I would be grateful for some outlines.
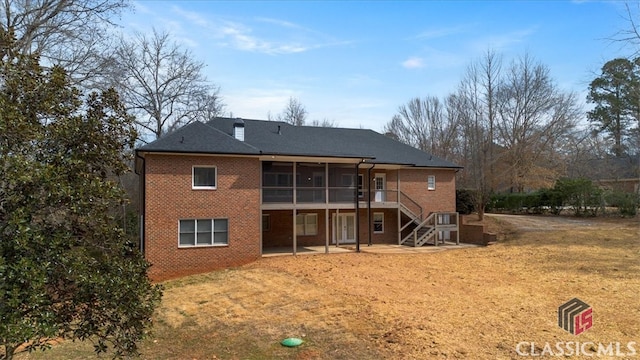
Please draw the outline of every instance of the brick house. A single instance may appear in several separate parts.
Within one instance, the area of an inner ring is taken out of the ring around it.
[[[603,189],[612,190],[635,194],[640,194],[640,154],[632,155],[594,159],[589,159],[578,162],[571,168],[569,174],[573,177],[585,177],[591,180]]]
[[[265,249],[282,248],[294,254],[300,246],[328,246],[389,243],[417,246],[447,240],[458,241],[458,217],[455,211],[455,174],[461,167],[369,130],[296,126],[281,122],[225,118],[217,118],[207,123],[194,122],[136,150],[136,172],[140,175],[141,197],[141,248],[151,264],[150,277],[159,280],[245,264],[261,257]]]

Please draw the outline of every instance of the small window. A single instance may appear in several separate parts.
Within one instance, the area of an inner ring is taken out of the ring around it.
[[[374,233],[384,233],[384,213],[374,213],[373,216],[373,223]]]
[[[317,214],[312,213],[310,214],[298,214],[296,217],[296,235],[317,235],[317,227],[318,229],[317,220]]]
[[[228,219],[197,219],[193,220],[179,220],[179,247],[226,245],[228,245]]]
[[[262,231],[270,231],[270,215],[268,214],[263,214],[262,217]]]
[[[217,185],[217,168],[212,166],[206,167],[194,166],[193,169],[192,184],[192,188],[197,189],[216,189]]]
[[[363,185],[364,183],[362,174],[359,174],[358,177],[358,196],[359,198],[363,198],[364,197],[364,193],[363,189],[364,187]]]
[[[435,190],[436,188],[436,183],[435,176],[433,175],[429,175],[427,179],[428,190]]]

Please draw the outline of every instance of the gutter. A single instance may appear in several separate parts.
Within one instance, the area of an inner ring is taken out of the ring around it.
[[[145,158],[139,155],[139,151],[137,149],[135,152],[134,171],[139,177],[139,202],[140,206],[139,211],[139,249],[143,256],[145,255],[145,226],[146,192],[146,169]],[[140,172],[138,172],[138,159],[141,159],[141,164],[142,164]]]
[[[355,214],[356,248],[356,252],[359,253],[360,251],[360,230],[359,211],[359,207],[358,186],[357,181],[359,173],[359,166],[364,163],[365,163],[366,159],[362,159],[355,165],[355,187],[354,191],[355,203]]]
[[[367,198],[368,220],[368,246],[372,246],[372,229],[371,208],[371,170],[376,166],[375,162],[371,167],[367,169],[367,188],[368,194]]]

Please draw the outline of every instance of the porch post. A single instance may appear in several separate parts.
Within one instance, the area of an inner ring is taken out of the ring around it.
[[[358,173],[360,163],[357,163],[355,167],[355,173],[356,185],[354,190],[355,200],[355,229],[356,235],[355,233],[356,243],[356,252],[360,252],[360,232],[359,209],[358,187],[357,184]]]
[[[460,241],[460,220],[459,214],[460,213],[456,212],[456,245],[459,245]]]
[[[327,206],[325,209],[325,253],[329,253],[329,210]]]
[[[297,218],[296,220],[297,211],[294,206],[294,209],[292,210],[293,218],[293,255],[295,256],[297,253],[297,242],[296,223]]]
[[[338,219],[340,214],[339,212],[339,208],[336,208],[336,230],[335,228],[336,234],[336,239],[335,237],[336,243],[336,247],[339,247],[339,237],[337,232],[338,230],[337,226],[339,219]]]
[[[398,245],[400,245],[402,240],[401,227],[401,210],[398,206],[397,213],[398,233]]]
[[[328,163],[325,163],[325,253],[329,253],[329,235],[330,237],[329,230],[329,188],[328,183],[329,179],[328,172]]]
[[[297,226],[296,220],[297,210],[297,195],[296,180],[297,182],[296,175],[296,163],[295,160],[292,164],[292,168],[293,194],[293,200],[292,198],[293,204],[293,256],[297,255],[297,234],[296,230]]]
[[[397,169],[397,180],[398,202],[397,212],[398,240],[398,245],[401,245],[402,237],[401,230],[402,226],[401,221],[401,199],[400,178],[400,169]]]
[[[367,191],[368,195],[367,197],[368,219],[368,246],[372,246],[372,239],[371,228],[372,228],[371,219],[371,171],[375,166],[377,164],[373,164],[372,166],[367,169]],[[364,183],[364,178],[363,181]]]

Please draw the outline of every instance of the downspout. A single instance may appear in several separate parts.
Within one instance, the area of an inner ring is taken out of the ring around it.
[[[145,193],[146,191],[146,169],[145,158],[139,155],[138,149],[135,152],[134,171],[139,177],[139,188],[140,192],[139,197],[139,202],[140,206],[139,211],[139,249],[143,256],[145,255],[145,228],[144,223],[145,219],[146,199]],[[140,174],[138,171],[137,160],[141,158],[141,164],[142,164]]]
[[[365,162],[364,158],[358,163],[356,164],[355,169],[355,185],[354,189],[355,207],[355,224],[356,230],[355,228],[356,234],[356,252],[360,253],[360,230],[359,211],[359,207],[358,188],[357,181],[359,173],[359,165]]]
[[[371,167],[367,169],[367,190],[368,194],[367,198],[368,218],[368,229],[369,227],[368,236],[368,246],[372,246],[372,233],[371,228],[372,230],[371,217],[371,178],[370,173],[371,175],[371,170],[376,166],[375,162]]]

